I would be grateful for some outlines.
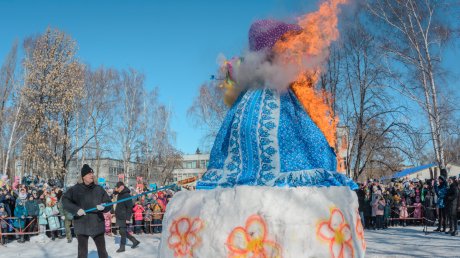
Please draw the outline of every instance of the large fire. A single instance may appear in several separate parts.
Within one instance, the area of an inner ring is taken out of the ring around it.
[[[330,146],[336,147],[336,129],[338,120],[331,108],[325,100],[330,97],[326,92],[319,91],[315,90],[315,85],[321,72],[321,61],[326,59],[331,42],[337,39],[339,35],[337,27],[338,21],[338,15],[340,11],[338,4],[345,4],[348,0],[331,0],[321,4],[318,11],[304,15],[299,19],[298,24],[304,29],[300,32],[285,34],[282,39],[277,42],[273,49],[281,61],[288,63],[295,63],[302,67],[301,71],[296,80],[291,86],[296,95],[314,122],[324,134]]]

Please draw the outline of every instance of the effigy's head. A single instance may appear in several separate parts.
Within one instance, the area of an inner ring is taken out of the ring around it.
[[[258,20],[251,25],[249,32],[249,49],[252,51],[257,51],[270,50],[275,44],[279,40],[288,32],[299,32],[303,29],[299,25],[295,24],[290,24],[275,20]]]
[[[245,53],[243,57],[234,57],[228,60],[221,60],[219,72],[220,76],[219,86],[224,92],[224,101],[227,106],[231,106],[243,90],[252,87],[267,86],[264,84],[278,84],[282,85],[287,83],[280,83],[271,77],[284,78],[289,78],[294,79],[293,75],[287,76],[292,69],[284,65],[280,66],[272,62],[276,55],[271,51],[275,44],[286,36],[293,34],[299,33],[303,30],[298,24],[290,24],[275,20],[258,20],[253,23],[249,30],[249,52]],[[281,74],[284,76],[274,76]]]

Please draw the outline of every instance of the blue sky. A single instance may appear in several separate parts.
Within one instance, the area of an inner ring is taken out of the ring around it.
[[[315,9],[320,1],[315,0],[293,1],[272,0],[204,1],[195,0],[147,1],[134,0],[130,1],[42,1],[35,0],[25,1],[0,0],[0,63],[4,60],[14,40],[21,42],[27,36],[43,33],[48,26],[62,30],[69,34],[77,41],[79,48],[78,55],[81,60],[94,68],[102,65],[119,69],[131,67],[145,73],[147,88],[160,87],[160,101],[173,108],[174,114],[172,126],[177,133],[176,146],[185,153],[193,153],[197,147],[203,147],[201,143],[203,132],[198,128],[194,128],[193,122],[187,117],[187,110],[191,105],[200,85],[208,80],[211,74],[215,73],[217,67],[216,58],[220,52],[229,57],[239,54],[247,45],[247,32],[252,22],[258,19],[269,18],[289,19]],[[454,64],[454,60],[460,56],[458,50],[448,57],[448,63]]]
[[[291,1],[269,0],[233,1],[153,1],[39,1],[35,0],[24,1],[0,0],[0,62],[2,62],[16,39],[20,42],[27,36],[43,33],[48,26],[60,29],[71,35],[77,41],[79,48],[78,55],[81,60],[94,68],[101,65],[122,69],[132,67],[146,74],[146,84],[148,88],[159,87],[161,101],[172,108],[174,112],[172,127],[177,133],[176,146],[185,153],[193,153],[197,147],[201,147],[202,131],[193,125],[186,113],[198,91],[198,87],[209,79],[210,75],[215,73],[217,67],[216,58],[220,52],[229,57],[239,54],[247,45],[247,31],[254,20],[264,18],[288,18],[316,8],[317,1]]]

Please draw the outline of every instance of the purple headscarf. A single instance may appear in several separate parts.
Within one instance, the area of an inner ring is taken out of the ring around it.
[[[251,51],[259,51],[265,49],[271,49],[274,45],[286,32],[291,31],[300,31],[303,29],[296,24],[288,24],[280,21],[272,20],[260,20],[253,23],[249,31],[249,46]]]

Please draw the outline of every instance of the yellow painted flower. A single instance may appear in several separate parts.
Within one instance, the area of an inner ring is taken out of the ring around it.
[[[198,233],[203,227],[203,222],[198,218],[193,218],[182,217],[177,220],[174,220],[169,229],[170,233],[168,240],[168,244],[169,248],[174,249],[174,257],[192,257],[194,249],[201,244],[201,238]]]
[[[229,257],[232,258],[244,258],[248,257],[255,258],[282,258],[282,250],[280,245],[273,241],[267,239],[267,227],[263,218],[258,215],[253,215],[247,219],[245,227],[236,227],[230,234],[227,239],[227,246],[230,252]]]
[[[345,221],[343,214],[340,209],[336,208],[332,208],[330,217],[328,220],[319,222],[317,226],[317,234],[318,238],[329,243],[329,247],[330,253],[332,258],[339,258],[354,257],[354,250],[352,244],[352,232],[349,225]]]

